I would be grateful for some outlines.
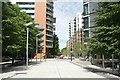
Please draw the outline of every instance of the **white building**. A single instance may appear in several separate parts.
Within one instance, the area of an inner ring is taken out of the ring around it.
[[[72,17],[69,23],[69,37],[71,37],[77,32],[75,31],[80,31],[80,28],[81,30],[83,25],[82,22],[82,13],[77,13],[75,17],[73,19]]]
[[[82,32],[82,25],[83,27],[82,20],[82,13],[77,13],[73,19],[72,17],[69,23],[69,36],[70,40],[69,38],[70,46],[70,48],[74,48],[74,47],[79,41],[81,44],[83,39],[82,38],[83,33]]]
[[[11,0],[12,4],[18,4],[21,9],[22,7],[22,11],[23,11],[30,15],[34,21],[35,6],[35,0],[26,0],[28,1],[24,0]]]

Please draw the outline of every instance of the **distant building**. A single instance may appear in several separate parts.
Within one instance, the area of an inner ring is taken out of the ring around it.
[[[83,33],[82,35],[82,13],[77,13],[75,17],[73,19],[72,17],[69,23],[69,39],[67,43],[69,42],[69,46],[70,50],[74,48],[74,47],[78,42],[82,43],[83,42],[82,39],[83,41],[82,37]]]

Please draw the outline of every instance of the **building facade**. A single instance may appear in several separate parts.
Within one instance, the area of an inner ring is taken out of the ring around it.
[[[42,30],[43,35],[44,33],[43,39],[43,43],[42,56],[44,56],[50,53],[51,48],[53,48],[53,33],[55,29],[55,26],[56,18],[53,17],[54,10],[53,12],[54,7],[53,4],[54,6],[54,1],[48,2],[46,1],[48,0],[27,0],[29,1],[21,0],[15,0],[17,1],[12,0],[10,1],[14,4],[18,4],[19,6],[22,10],[20,10],[25,12],[32,17],[32,21],[33,20],[35,24],[39,24],[39,25],[44,27],[44,30]],[[39,57],[40,54],[36,55]]]
[[[27,0],[29,1],[21,0],[12,0],[10,1],[14,4],[18,4],[18,6],[23,10],[20,10],[25,12],[32,17],[33,21],[34,21],[35,7],[35,0]]]
[[[50,51],[53,47],[53,33],[55,29],[55,27],[54,23],[56,22],[56,18],[53,17],[54,10],[53,12],[54,6],[53,7],[54,3],[53,1],[51,2],[47,2],[46,0],[40,1],[41,0],[36,0],[35,3],[35,20],[34,20],[36,24],[38,24],[44,27],[44,32],[43,30],[44,36],[44,43],[43,41],[44,45],[43,50],[42,49],[42,54],[46,55],[50,53]]]
[[[97,15],[96,10],[98,7],[98,3],[96,2],[92,2],[89,0],[83,0],[83,17],[82,15],[83,21],[83,28],[84,40],[84,44],[87,44],[87,40],[84,38],[91,38],[92,36],[92,30],[94,29],[95,25],[95,24],[94,20]]]
[[[69,46],[67,46],[71,51],[78,42],[82,43],[83,42],[82,35],[83,35],[82,32],[82,13],[77,13],[75,17],[73,19],[72,17],[69,23],[69,40],[68,39],[67,44],[69,42]]]

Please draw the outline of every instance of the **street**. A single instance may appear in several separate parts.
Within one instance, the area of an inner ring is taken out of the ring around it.
[[[45,63],[45,61],[40,62],[42,63],[37,62],[39,63],[34,65],[29,65],[29,69],[27,70],[17,71],[13,71],[13,73],[16,73],[8,78],[103,78],[101,79],[106,78],[119,78],[116,76],[112,75],[105,73],[107,74],[100,72],[101,73],[95,72],[93,72],[88,69],[85,69],[84,67],[76,65],[72,63],[71,62],[70,60],[66,59],[47,59]]]

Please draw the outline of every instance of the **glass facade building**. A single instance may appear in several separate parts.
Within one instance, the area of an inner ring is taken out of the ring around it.
[[[96,15],[96,10],[98,7],[98,3],[96,2],[92,2],[89,0],[83,0],[83,17],[82,15],[83,21],[83,29],[84,39],[84,43],[88,43],[87,42],[85,39],[85,38],[89,38],[92,37],[92,30],[94,29],[95,25],[94,19],[96,18],[97,14]]]

